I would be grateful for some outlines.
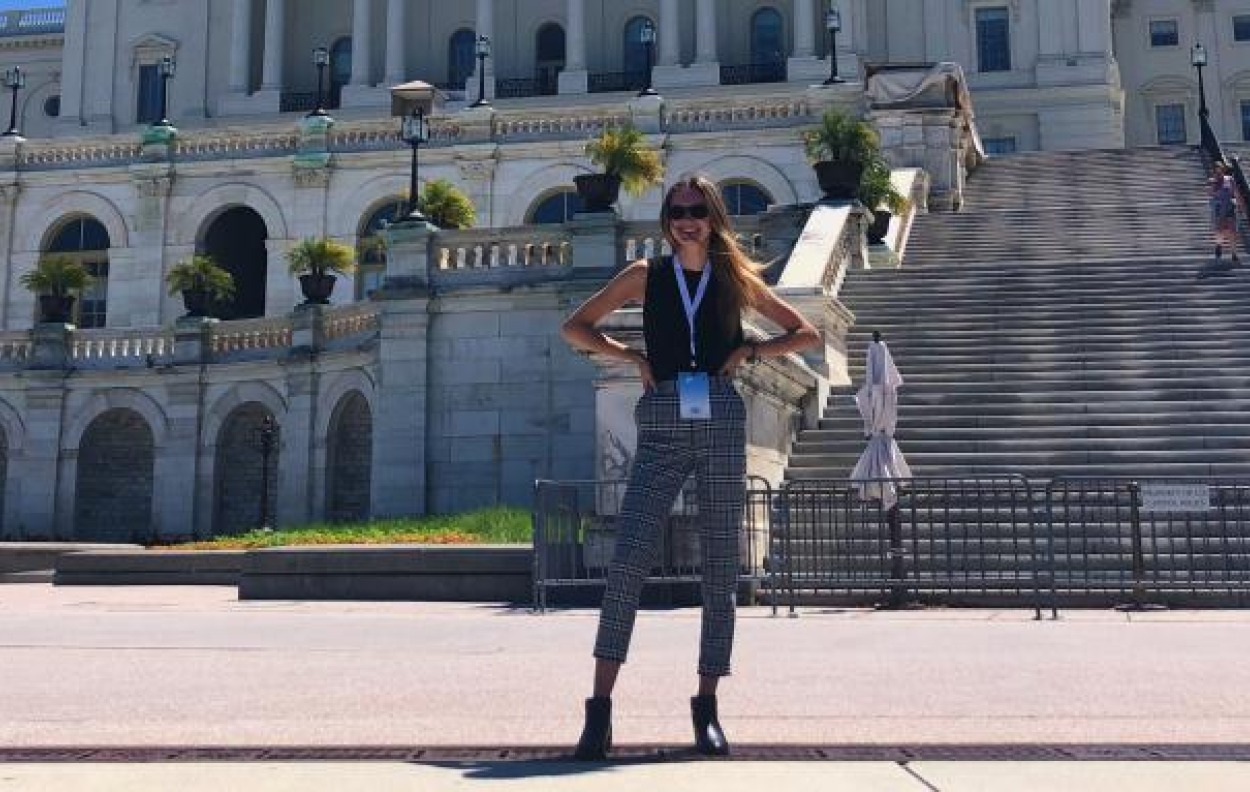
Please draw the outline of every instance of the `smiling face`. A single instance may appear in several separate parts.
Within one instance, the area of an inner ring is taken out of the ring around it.
[[[713,221],[712,216],[712,209],[705,194],[700,190],[687,184],[682,184],[673,189],[666,200],[663,213],[663,223],[664,229],[672,244],[678,247],[696,246],[707,247],[710,241]]]

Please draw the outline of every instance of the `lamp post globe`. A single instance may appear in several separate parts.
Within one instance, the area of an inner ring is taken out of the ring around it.
[[[407,220],[415,222],[428,222],[428,218],[420,211],[419,180],[419,147],[430,140],[430,123],[422,108],[418,107],[410,115],[403,118],[401,125],[401,138],[412,148]]]
[[[475,54],[478,61],[478,73],[479,83],[477,100],[470,106],[474,108],[490,106],[490,102],[485,96],[485,64],[492,52],[492,43],[490,37],[483,35],[478,35],[475,46]]]
[[[656,41],[656,28],[653,22],[647,18],[639,31],[639,41],[644,46],[646,55],[646,70],[644,87],[639,91],[638,97],[658,95],[653,86],[653,79],[654,49]]]
[[[824,84],[829,85],[841,84],[845,82],[839,75],[838,71],[837,48],[837,35],[842,29],[842,17],[839,9],[831,5],[826,14],[825,25],[829,35],[829,45],[830,75]]]
[[[14,67],[4,71],[4,86],[12,92],[10,122],[8,129],[2,136],[9,137],[19,137],[20,133],[17,126],[17,102],[18,92],[25,86],[26,76],[21,67]]]
[[[318,83],[315,109],[308,114],[309,117],[323,117],[328,115],[324,105],[324,73],[330,62],[330,53],[326,47],[320,46],[313,49],[313,63],[317,71]]]

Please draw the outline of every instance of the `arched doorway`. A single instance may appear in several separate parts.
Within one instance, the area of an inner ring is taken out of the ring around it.
[[[79,541],[124,543],[145,541],[152,537],[152,507],[154,483],[154,442],[152,432],[145,419],[133,410],[119,408],[108,411],[95,418],[84,433],[79,444],[75,493],[74,539]]]
[[[468,79],[474,72],[475,68],[476,42],[476,35],[472,29],[459,29],[449,39],[448,58],[448,85],[450,90],[464,90]]]
[[[786,53],[784,20],[781,13],[775,8],[765,7],[754,13],[751,19],[751,61],[753,72],[753,81],[758,82],[785,81],[786,77]]]
[[[558,93],[559,73],[564,70],[566,59],[566,42],[564,29],[557,23],[547,23],[540,28],[536,37],[536,52],[535,73],[536,87],[538,95],[554,95]]]
[[[268,459],[264,454],[262,428],[266,417],[274,418],[266,407],[255,401],[238,406],[228,417],[219,432],[216,445],[214,531],[218,535],[235,535],[260,526],[262,490],[267,493],[267,512],[272,522],[276,514],[281,432],[276,430]]]
[[[235,206],[219,214],[207,228],[200,246],[201,252],[211,257],[234,276],[235,292],[234,298],[218,306],[217,315],[223,319],[244,319],[261,317],[265,314],[267,270],[267,228],[260,215],[248,207]]]
[[[334,109],[340,107],[342,90],[344,86],[349,84],[351,79],[353,54],[353,43],[351,37],[344,37],[337,40],[332,46],[330,53],[330,79],[329,108]]]
[[[647,46],[643,42],[643,28],[649,24],[654,25],[653,21],[644,16],[635,16],[626,23],[623,33],[623,70],[628,89],[632,90],[646,85],[648,73],[651,67]]]
[[[83,329],[107,327],[107,307],[110,237],[104,225],[94,218],[81,216],[67,220],[60,224],[45,246],[44,254],[68,258],[81,263],[92,277],[92,285],[82,292],[75,304],[73,323]]]
[[[334,522],[366,520],[369,516],[371,497],[372,415],[367,401],[361,393],[353,391],[341,400],[332,415],[327,440],[327,519]]]

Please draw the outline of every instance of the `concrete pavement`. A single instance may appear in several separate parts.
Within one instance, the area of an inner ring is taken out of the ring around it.
[[[500,607],[405,603],[238,602],[229,588],[54,588],[46,585],[0,585],[0,790],[280,789],[460,789],[479,784],[519,789],[705,788],[771,784],[780,789],[889,789],[1245,790],[1250,781],[1250,612],[1230,611],[1132,614],[1068,611],[1059,622],[1034,622],[1026,611],[874,612],[809,610],[796,619],[771,618],[767,610],[744,609],[739,622],[735,675],[722,686],[722,719],[735,745],[760,747],[754,759],[784,759],[783,746],[834,746],[824,755],[861,761],[627,761],[590,769],[525,749],[572,744],[580,725],[580,702],[589,685],[595,613],[584,610],[538,615]],[[625,755],[649,744],[680,751],[690,742],[687,700],[694,683],[698,611],[676,610],[641,613],[633,653],[616,695],[615,739]],[[311,746],[305,761],[193,762],[188,755],[161,765],[154,750],[172,746]],[[59,747],[113,746],[143,763],[43,762],[4,764],[14,750]],[[407,748],[468,745],[464,758],[373,762],[329,762],[336,747]],[[1066,760],[1212,757],[1226,761],[1104,762]],[[517,747],[517,761],[492,761],[491,750]],[[939,746],[966,748],[952,762]],[[1132,749],[1148,743],[1165,747],[1159,752]]]

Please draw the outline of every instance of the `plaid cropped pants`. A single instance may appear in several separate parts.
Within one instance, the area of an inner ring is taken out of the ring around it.
[[[736,583],[739,561],[739,535],[745,499],[745,407],[730,378],[711,377],[711,420],[692,421],[679,418],[679,400],[675,382],[661,382],[656,390],[641,397],[635,409],[638,439],[636,456],[618,517],[616,544],[602,604],[594,657],[623,663],[627,657],[642,585],[654,564],[660,531],[682,486],[692,472],[696,475],[702,571],[702,624],[698,673],[702,676],[728,676],[734,631]]]

